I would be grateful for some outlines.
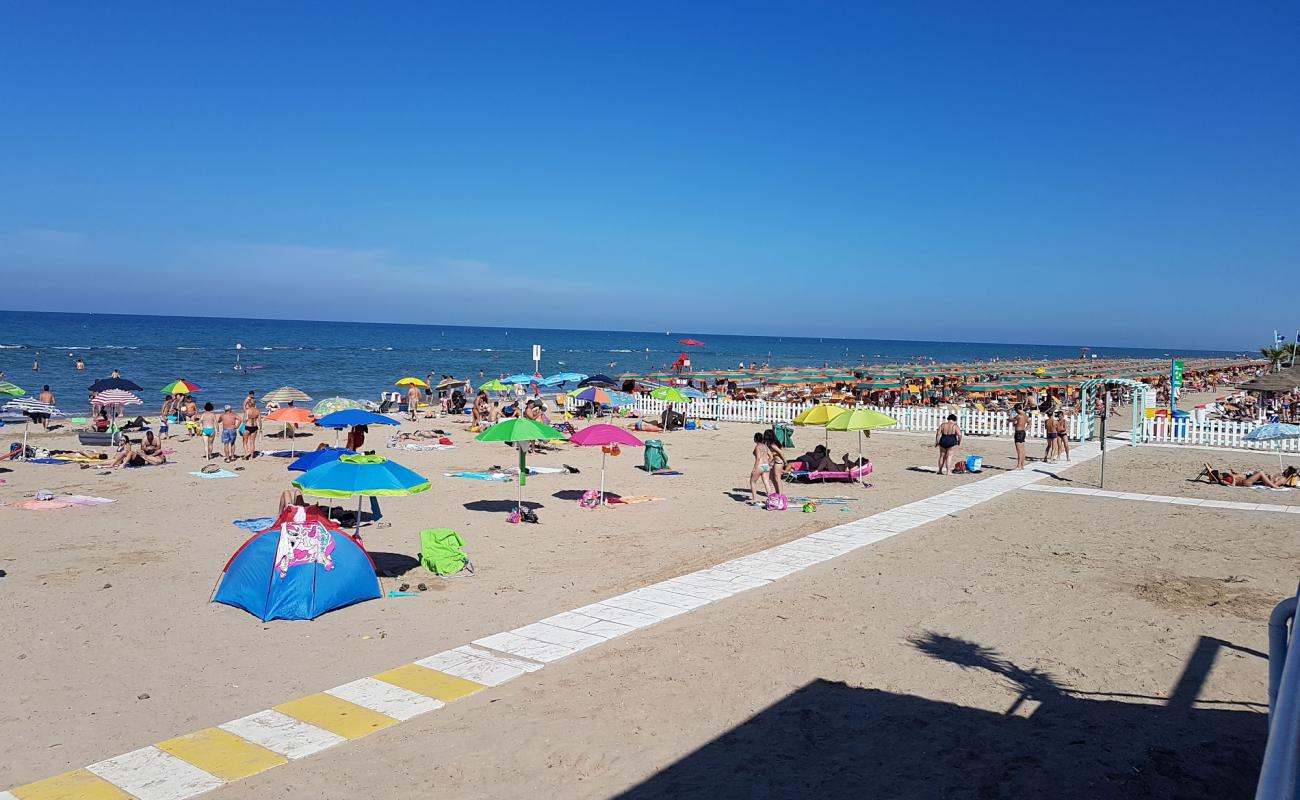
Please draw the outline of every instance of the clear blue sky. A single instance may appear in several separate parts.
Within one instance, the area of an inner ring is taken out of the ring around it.
[[[643,3],[15,2],[0,4],[0,270],[6,286],[47,286],[0,306],[52,310],[295,317],[993,341],[1239,348],[1299,325],[1300,181],[1300,6],[1295,3]]]

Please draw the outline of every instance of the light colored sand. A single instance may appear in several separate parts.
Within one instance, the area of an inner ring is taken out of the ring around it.
[[[216,800],[273,793],[295,798],[377,796],[430,792],[468,798],[557,796],[581,798],[932,797],[1203,798],[1251,797],[1265,728],[1265,619],[1275,600],[1294,590],[1295,526],[1266,514],[1246,525],[1229,513],[1054,496],[1047,505],[1034,493],[1013,492],[993,502],[574,657],[339,752],[324,763],[300,762],[215,793]]]
[[[575,500],[556,499],[598,485],[599,450],[567,447],[532,459],[533,465],[573,464],[583,473],[530,478],[524,499],[538,503],[542,525],[512,526],[503,521],[517,491],[513,485],[445,478],[443,472],[509,463],[513,450],[480,443],[448,421],[421,423],[452,429],[458,450],[418,453],[386,451],[376,428],[369,444],[434,480],[431,492],[383,501],[388,529],[364,528],[365,542],[380,565],[402,570],[413,566],[421,527],[446,526],[461,531],[478,573],[472,578],[439,579],[418,570],[402,580],[431,586],[426,596],[369,602],[325,616],[312,623],[261,623],[240,610],[207,603],[220,568],[248,534],[230,524],[233,519],[274,514],[276,498],[289,481],[284,458],[257,459],[235,480],[200,480],[187,474],[202,465],[200,441],[178,443],[180,465],[122,471],[104,477],[73,466],[14,465],[0,494],[7,501],[45,488],[113,497],[119,502],[98,508],[29,512],[0,507],[0,530],[5,530],[0,583],[0,650],[7,659],[0,686],[8,701],[0,711],[0,786],[20,784],[201,727],[225,721],[571,608],[941,491],[975,477],[941,478],[906,467],[932,463],[934,451],[923,437],[877,435],[867,445],[881,476],[869,490],[846,484],[809,487],[809,495],[858,497],[849,514],[829,506],[815,514],[762,512],[732,498],[747,485],[754,426],[662,435],[678,477],[650,477],[637,469],[640,453],[610,459],[608,487],[615,492],[660,495],[658,502],[605,510],[581,510]],[[797,431],[800,446],[821,441],[820,432]],[[857,447],[854,436],[837,434],[838,452]],[[314,440],[300,437],[297,447],[313,447]],[[385,591],[402,581],[385,579]],[[40,440],[58,447],[58,436]]]

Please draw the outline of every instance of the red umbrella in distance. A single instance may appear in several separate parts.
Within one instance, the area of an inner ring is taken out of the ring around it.
[[[687,346],[697,347],[701,347],[706,346],[704,342],[694,339],[681,339],[676,343]]]

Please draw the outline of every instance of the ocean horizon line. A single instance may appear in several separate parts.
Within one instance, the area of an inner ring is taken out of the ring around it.
[[[377,320],[348,320],[313,318],[224,316],[202,315],[0,309],[0,314],[20,314],[71,317],[81,316],[94,317],[166,319],[196,321],[268,323],[306,323],[361,326],[378,325],[424,329],[487,330],[508,332],[512,331],[595,334],[624,334],[632,336],[659,336],[659,331],[612,328],[550,328],[546,327],[404,322]],[[1255,355],[1258,349],[1209,348],[1184,346],[1114,345],[1096,345],[1075,343],[982,341],[947,339],[908,339],[868,337],[813,336],[755,333],[730,333],[692,329],[684,329],[675,333],[684,337],[717,337],[789,340],[797,342],[874,342],[898,345],[962,345],[1010,348],[1078,348],[1082,350],[1132,350],[1165,351],[1168,356],[1180,353],[1218,353],[1232,355]],[[670,330],[663,335],[672,336],[674,332]]]

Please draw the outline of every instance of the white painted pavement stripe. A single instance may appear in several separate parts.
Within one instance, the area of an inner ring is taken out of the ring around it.
[[[219,787],[224,783],[221,779],[153,746],[149,746],[88,766],[88,770],[142,800],[183,800]]]
[[[439,708],[445,705],[443,701],[417,693],[371,677],[367,677],[329,689],[325,693],[398,720],[404,721]]]
[[[684,583],[674,580],[669,580],[654,585],[655,588],[661,588],[668,591],[693,596],[708,601],[715,601],[725,599],[745,589],[741,587],[729,590]]]
[[[654,617],[659,621],[685,613],[687,609],[668,605],[633,596],[630,593],[602,600],[600,605],[609,606],[620,608]]]
[[[574,649],[555,644],[543,642],[507,632],[503,632],[478,639],[473,642],[484,647],[546,663],[556,661],[574,653]]]
[[[661,621],[665,618],[640,611],[601,603],[597,603],[575,609],[575,613],[593,617],[600,620],[626,625],[635,628],[647,627]]]
[[[1068,487],[1029,485],[1020,488],[1032,491],[1119,499],[1131,501],[1149,502],[1254,511],[1287,512],[1300,507],[1277,504],[1244,502],[1240,501],[1212,500],[1159,495],[1150,495],[1138,493],[1107,491],[1078,487]]]
[[[453,651],[496,662],[530,672],[540,670],[543,665],[532,659],[513,657],[475,647],[471,643],[454,648]]]
[[[650,587],[646,587],[629,592],[626,596],[663,604],[685,610],[690,610],[708,604],[710,601],[699,598]]]
[[[585,649],[602,643],[606,640],[598,636],[538,622],[521,627],[511,631],[511,633],[551,644],[561,645],[575,651]]]
[[[749,588],[758,588],[772,583],[771,579],[760,578],[729,571],[720,565],[715,567],[702,570],[692,574],[700,576],[734,583]]]
[[[525,674],[524,670],[493,660],[483,659],[455,654],[462,657],[449,662],[439,657],[445,654],[439,654],[413,663],[487,686],[498,686],[508,681]]]
[[[0,791],[0,800],[19,800],[13,794],[7,791]]]
[[[266,710],[217,726],[220,728],[290,759],[298,759],[348,741],[343,737],[274,710]]]

